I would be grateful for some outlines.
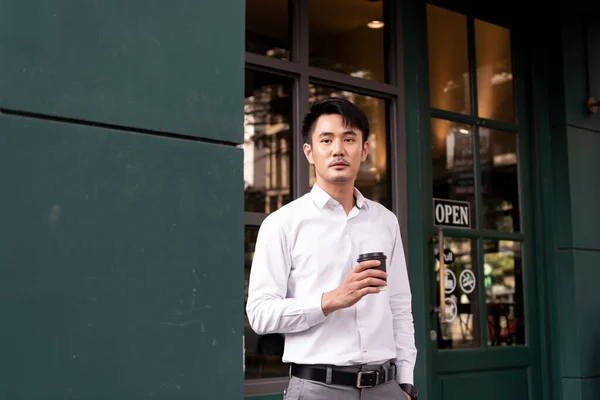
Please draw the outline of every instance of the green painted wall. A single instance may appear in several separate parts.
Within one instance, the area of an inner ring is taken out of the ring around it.
[[[600,83],[600,65],[590,55],[600,54],[600,18],[590,16],[586,9],[570,2],[568,6],[564,4],[557,20],[559,28],[554,37],[558,44],[549,55],[550,118],[551,170],[544,172],[552,175],[550,206],[555,212],[549,216],[553,234],[548,242],[551,246],[553,285],[550,289],[551,322],[554,338],[553,346],[555,350],[555,374],[561,382],[555,388],[564,400],[600,398],[600,320],[598,312],[600,308],[600,292],[597,287],[600,280],[600,235],[596,232],[600,222],[600,180],[600,113],[591,115],[586,112],[584,105],[588,95],[588,68],[590,82]],[[592,85],[592,95],[600,100],[600,85]],[[590,22],[586,24],[586,16]]]
[[[243,263],[243,156],[235,144],[242,141],[244,0],[231,2],[95,1],[0,1],[0,222],[0,356],[0,399],[142,399],[243,399],[242,355]]]

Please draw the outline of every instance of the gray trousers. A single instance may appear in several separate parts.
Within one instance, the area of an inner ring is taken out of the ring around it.
[[[407,396],[395,380],[369,388],[359,389],[355,387],[335,385],[328,385],[324,383],[302,379],[292,376],[284,396],[283,400],[407,400]],[[348,367],[348,371],[357,372],[357,367]],[[377,365],[372,368],[365,366],[361,370],[377,369]]]

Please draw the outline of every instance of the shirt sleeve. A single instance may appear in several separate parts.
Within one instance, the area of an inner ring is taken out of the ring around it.
[[[393,328],[397,355],[396,360],[396,364],[398,373],[396,377],[397,383],[408,383],[413,384],[414,376],[414,368],[416,360],[417,352],[415,345],[415,335],[412,311],[412,301],[405,256],[399,226],[395,217],[395,240],[391,256],[389,260],[388,275],[388,290],[390,290],[390,303],[393,319]]]
[[[260,335],[276,333],[291,333],[304,331],[324,321],[326,317],[323,313],[321,306],[321,294],[312,295],[305,298],[286,298],[288,279],[291,269],[291,257],[284,229],[272,215],[264,220],[259,231],[255,247],[255,251],[250,273],[246,310],[249,322],[253,330]]]

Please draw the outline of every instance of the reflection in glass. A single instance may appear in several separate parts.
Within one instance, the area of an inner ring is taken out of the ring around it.
[[[518,171],[517,164],[517,136],[513,133],[479,128],[480,140],[480,158],[482,185],[482,194],[483,218],[482,223],[484,228],[508,232],[519,231],[520,227]]]
[[[479,320],[479,302],[477,292],[478,277],[475,251],[477,239],[458,238],[444,237],[444,248],[453,251],[456,260],[451,264],[445,265],[446,276],[444,285],[446,300],[446,323],[438,325],[438,349],[447,349],[474,348],[480,346]],[[436,276],[436,304],[439,304],[439,288],[440,280],[439,276],[440,266],[438,257],[436,256],[435,266]]]
[[[523,294],[523,278],[521,248],[520,242],[499,240],[485,240],[484,245],[484,280],[486,297],[488,346],[508,346],[525,344],[525,328]]]
[[[280,59],[289,60],[291,47],[290,43],[289,4],[288,0],[246,0],[246,33],[245,35],[246,51]]]
[[[356,77],[381,81],[385,80],[385,69],[384,32],[387,28],[383,23],[383,1],[369,1],[353,2],[314,0],[309,0],[309,62],[311,66],[348,74]]]
[[[473,136],[471,130],[471,126],[437,118],[431,118],[432,159],[433,197],[438,198],[471,202],[471,227],[474,228],[475,214],[474,191],[473,146]]]
[[[391,199],[389,178],[387,144],[386,106],[385,100],[320,86],[316,86],[311,84],[309,88],[309,100],[311,104],[316,100],[326,97],[336,97],[345,98],[354,103],[364,111],[369,121],[370,126],[369,147],[369,155],[360,167],[355,185],[366,198],[378,202],[391,209]],[[310,189],[314,185],[316,178],[314,167],[310,165],[309,178]]]
[[[475,36],[477,79],[478,113],[480,117],[498,120],[506,122],[514,122],[513,89],[513,80],[510,45],[510,33],[508,29],[475,19]]]
[[[244,311],[245,373],[245,380],[274,377],[284,377],[288,375],[288,366],[281,361],[283,353],[284,336],[280,334],[257,335],[250,326],[246,313]],[[245,292],[244,309],[248,296],[248,288],[250,272],[258,231],[254,229],[245,229],[245,257],[244,262]]]
[[[428,43],[429,65],[430,97],[431,107],[464,114],[471,114],[467,36],[466,16],[433,5],[427,4],[427,13]]]
[[[291,79],[265,73],[247,70],[245,76],[245,93],[244,142],[240,147],[244,149],[244,177],[245,211],[267,213],[274,211],[290,201],[290,164],[291,134],[290,127],[292,119],[291,114],[291,99],[292,83]]]

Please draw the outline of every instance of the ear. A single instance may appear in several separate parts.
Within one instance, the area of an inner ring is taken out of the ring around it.
[[[309,163],[314,165],[314,162],[312,154],[312,148],[310,144],[304,143],[303,146],[303,150],[306,157]]]
[[[369,143],[367,140],[363,145],[361,161],[364,162],[367,158],[369,151]]]

